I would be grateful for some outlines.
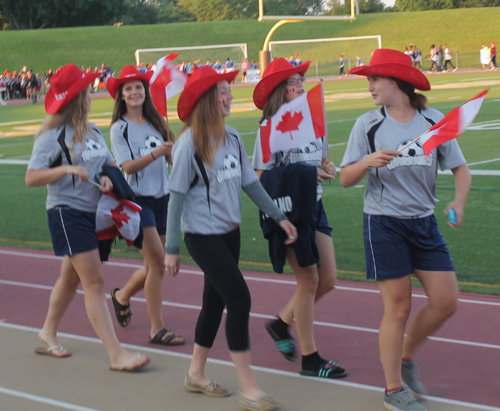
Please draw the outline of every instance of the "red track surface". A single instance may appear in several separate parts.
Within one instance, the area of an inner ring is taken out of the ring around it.
[[[432,395],[444,398],[492,406],[500,406],[499,378],[500,350],[500,297],[462,293],[459,310],[436,335],[437,339],[429,340],[415,358],[421,366],[422,378]],[[383,387],[384,381],[379,359],[377,330],[383,311],[381,300],[376,285],[341,281],[338,288],[318,303],[316,310],[315,338],[321,355],[338,363],[348,370],[347,381]],[[8,323],[40,328],[45,317],[50,290],[59,274],[60,261],[50,252],[7,247],[0,247],[0,319]],[[287,362],[280,355],[264,329],[264,322],[278,311],[292,295],[294,288],[293,277],[253,272],[245,272],[252,296],[251,340],[253,363],[258,366],[295,372],[299,370],[300,364]],[[201,301],[203,277],[198,268],[193,266],[184,266],[177,278],[164,277],[164,318],[168,327],[187,338],[187,344],[169,351],[192,353],[194,327]],[[143,292],[132,301],[133,317],[132,324],[124,330],[114,322],[119,341],[148,347],[149,322]],[[84,310],[83,295],[78,293],[61,325],[60,331],[83,336],[96,337]],[[125,283],[140,261],[114,258],[105,268],[106,286],[108,291]],[[224,331],[222,326],[211,354],[213,358],[229,360]],[[416,289],[413,301],[414,308],[425,302],[420,289]]]

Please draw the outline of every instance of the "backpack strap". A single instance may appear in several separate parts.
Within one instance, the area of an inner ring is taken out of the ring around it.
[[[65,141],[66,134],[65,131],[66,127],[64,125],[61,131],[58,136],[57,141],[61,148],[63,153],[64,153],[66,160],[69,165],[73,165],[70,152]],[[52,168],[57,167],[62,165],[62,154],[60,154],[56,159],[48,168]],[[76,176],[72,175],[73,189],[75,186],[75,177]]]

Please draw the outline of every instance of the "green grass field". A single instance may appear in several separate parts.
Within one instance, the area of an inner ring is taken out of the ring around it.
[[[191,46],[236,43],[247,43],[249,60],[258,60],[258,52],[262,49],[266,36],[276,22],[258,22],[254,20],[234,20],[230,21],[204,22],[112,27],[88,27],[0,32],[0,53],[2,57],[0,67],[2,74],[5,69],[18,70],[25,64],[39,73],[72,62],[78,65],[93,66],[105,63],[117,70],[128,64],[135,64],[134,53],[137,48],[149,48]],[[470,64],[465,62],[460,67],[478,66],[479,50],[483,42],[488,44],[498,36],[497,26],[500,15],[500,7],[490,7],[402,13],[381,13],[360,15],[352,22],[322,21],[283,25],[272,35],[272,40],[284,40],[381,35],[383,47],[401,49],[410,43],[418,44],[425,58],[431,44],[448,44],[455,52],[467,54],[472,52]],[[325,58],[338,59],[338,51],[326,50]],[[358,52],[354,51],[350,57],[355,57]],[[302,55],[303,59],[308,59],[307,55]]]
[[[500,201],[500,145],[497,140],[500,127],[500,73],[490,72],[476,74],[434,75],[430,79],[434,90],[426,93],[431,106],[445,113],[472,97],[487,86],[492,87],[471,130],[465,132],[458,140],[473,172],[473,184],[467,205],[464,226],[456,230],[449,228],[442,210],[454,195],[454,181],[451,175],[439,175],[436,191],[440,200],[436,213],[443,234],[448,243],[453,256],[462,290],[494,294],[500,294],[500,282],[495,250],[498,250]],[[51,247],[44,206],[46,191],[45,187],[27,188],[24,182],[25,164],[30,155],[34,134],[45,115],[43,104],[0,107],[0,244],[47,249]],[[332,226],[340,278],[363,280],[365,267],[362,237],[362,207],[365,181],[361,182],[359,187],[344,189],[335,180],[332,184],[324,184],[324,204]],[[325,82],[325,93],[331,158],[338,166],[342,158],[351,128],[359,115],[373,108],[372,101],[366,89],[366,79],[350,81]],[[267,250],[267,244],[260,232],[257,209],[243,193],[243,209],[241,266],[246,269],[271,271]],[[253,87],[234,87],[233,114],[227,122],[241,132],[248,155],[252,155],[260,111],[254,107],[251,98]],[[111,98],[95,98],[90,119],[99,125],[105,137],[109,139],[109,125],[113,102]],[[127,248],[119,241],[114,252],[115,256],[139,257],[137,251]],[[177,118],[170,121],[177,135],[181,124]],[[173,115],[176,101],[170,103]],[[25,162],[16,166],[13,161]],[[186,256],[183,262],[192,262]],[[188,255],[183,248],[181,254]]]

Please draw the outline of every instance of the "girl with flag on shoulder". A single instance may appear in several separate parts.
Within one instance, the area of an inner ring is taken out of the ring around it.
[[[230,395],[230,391],[205,376],[205,368],[207,359],[220,325],[224,307],[227,311],[226,336],[231,358],[235,365],[240,387],[239,406],[245,410],[273,410],[278,408],[276,401],[262,392],[255,381],[250,367],[249,318],[251,299],[247,285],[238,267],[240,250],[241,188],[257,206],[279,223],[288,236],[287,243],[292,243],[297,237],[297,231],[263,189],[252,167],[245,151],[243,141],[235,129],[225,124],[225,118],[231,114],[231,104],[233,97],[229,86],[239,71],[219,74],[211,67],[205,66],[197,69],[187,82],[178,102],[177,110],[180,120],[184,122],[183,130],[173,150],[173,166],[169,182],[170,198],[168,212],[165,266],[171,276],[177,275],[180,267],[179,248],[179,228],[182,214],[182,229],[188,252],[204,273],[204,286],[202,307],[195,329],[195,342],[191,364],[185,380],[185,390],[215,397],[224,397]]]
[[[109,93],[115,100],[110,132],[112,150],[118,164],[125,173],[127,181],[134,191],[136,196],[134,201],[142,207],[141,220],[144,235],[141,253],[145,261],[145,268],[137,270],[122,289],[115,288],[112,292],[112,299],[118,321],[122,327],[128,326],[131,320],[130,299],[134,294],[144,288],[151,325],[149,343],[163,345],[180,345],[185,343],[185,339],[166,328],[163,321],[162,312],[164,264],[164,251],[168,202],[169,198],[167,161],[171,163],[170,158],[175,137],[165,120],[162,118],[153,104],[149,88],[149,81],[153,74],[152,70],[141,74],[134,66],[130,65],[123,68],[118,78],[109,78],[108,83]]]
[[[99,256],[95,222],[97,205],[100,197],[100,189],[88,181],[97,178],[104,167],[117,167],[99,129],[88,121],[88,114],[91,108],[90,85],[100,74],[83,74],[75,64],[68,64],[60,69],[51,79],[51,87],[46,96],[45,108],[48,115],[36,136],[32,154],[26,174],[26,185],[31,186],[47,185],[48,193],[46,205],[50,230],[55,254],[63,257],[61,273],[50,296],[49,308],[44,326],[38,336],[49,348],[36,348],[36,353],[57,358],[70,357],[70,353],[60,345],[57,336],[58,327],[77,290],[79,283],[83,286],[86,310],[92,325],[108,352],[111,362],[111,370],[124,371],[136,371],[150,362],[148,357],[130,353],[123,349],[115,335],[105,295],[103,272]],[[110,191],[113,185],[108,177],[101,177],[102,191]]]
[[[333,289],[336,281],[336,265],[333,241],[331,237],[332,229],[329,225],[321,198],[322,190],[321,182],[327,179],[335,178],[336,172],[335,166],[329,159],[326,138],[316,139],[307,146],[271,154],[271,161],[264,162],[259,129],[253,155],[253,166],[259,178],[268,170],[297,163],[323,168],[317,168],[316,208],[315,217],[315,239],[319,253],[320,262],[304,266],[300,266],[293,246],[286,248],[286,258],[296,277],[297,287],[294,295],[278,314],[278,318],[266,324],[266,329],[275,342],[282,355],[290,362],[295,356],[295,347],[293,338],[288,330],[295,318],[302,355],[300,375],[328,378],[341,378],[347,375],[346,370],[333,362],[323,359],[319,354],[314,339],[313,327],[314,315],[314,305],[320,298]],[[290,102],[304,93],[304,76],[310,64],[309,60],[295,67],[283,58],[278,58],[267,67],[261,80],[255,88],[253,98],[255,105],[263,111],[260,123],[270,119],[284,103]]]
[[[452,315],[457,308],[458,288],[456,275],[448,248],[439,230],[434,210],[438,202],[435,189],[438,162],[442,170],[451,169],[455,179],[455,198],[445,209],[446,215],[453,209],[457,220],[450,226],[458,227],[462,224],[465,204],[471,184],[471,176],[463,155],[455,139],[445,142],[426,157],[419,142],[404,147],[444,117],[441,113],[426,106],[426,97],[414,90],[430,90],[429,79],[413,66],[410,57],[396,50],[379,49],[374,52],[370,65],[351,69],[349,73],[367,76],[368,85],[374,104],[382,107],[359,117],[354,126],[341,165],[340,183],[345,187],[356,185],[368,173],[367,187],[364,199],[364,236],[367,273],[368,278],[377,280],[384,305],[384,313],[379,332],[380,356],[386,380],[384,404],[390,410],[426,410],[413,398],[427,393],[419,378],[417,365],[413,359],[418,347]],[[411,306],[412,284],[410,276],[413,272],[427,293],[428,302],[414,314],[407,327]]]

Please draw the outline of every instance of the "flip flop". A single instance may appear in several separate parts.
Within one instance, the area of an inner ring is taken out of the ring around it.
[[[126,305],[121,305],[115,297],[115,293],[121,289],[117,288],[112,290],[111,296],[116,317],[119,324],[123,328],[127,327],[130,323],[129,319],[131,318],[132,314],[130,307],[130,302]],[[121,313],[127,311],[126,315]]]
[[[155,344],[167,346],[174,346],[181,345],[185,344],[185,338],[171,331],[166,328],[164,328],[157,333],[153,338],[149,337],[149,344]],[[182,339],[182,342],[173,342],[177,338]],[[171,333],[170,335],[166,335],[167,333]]]
[[[61,352],[65,349],[61,346],[53,346],[49,347],[39,347],[34,350],[36,354],[50,356],[56,358],[67,358],[71,356],[71,353],[68,352],[66,355],[55,355],[53,351],[57,349]]]
[[[137,365],[136,367],[129,369],[125,369],[129,366],[136,362],[142,358],[142,354],[138,353],[136,355],[124,363],[121,367],[117,368],[110,367],[111,372],[112,371],[125,372],[136,372],[140,370],[150,363],[150,358],[146,359],[148,361],[141,365]]]

